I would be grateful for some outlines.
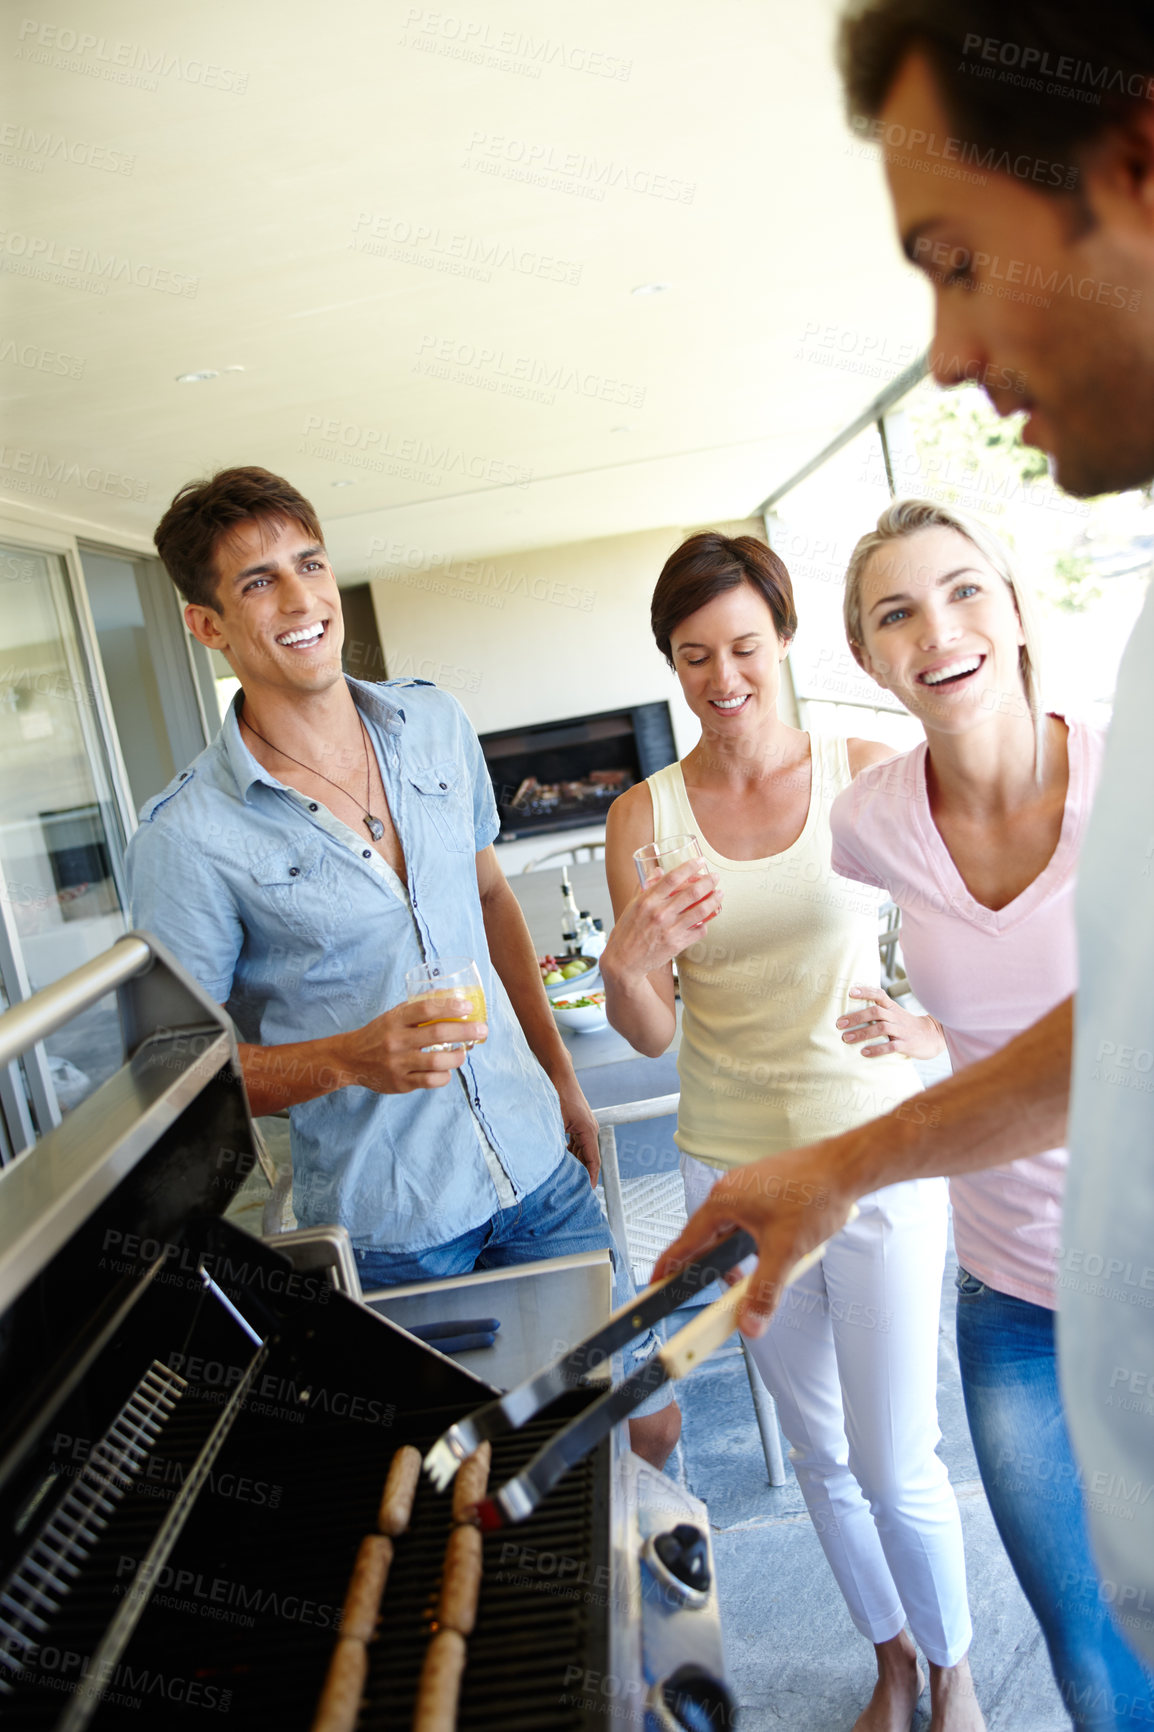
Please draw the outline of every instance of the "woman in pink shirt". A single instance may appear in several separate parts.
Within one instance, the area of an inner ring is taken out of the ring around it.
[[[1075,983],[1074,870],[1100,766],[1102,738],[1095,730],[1040,710],[1028,619],[1003,549],[986,531],[938,505],[910,499],[893,503],[854,550],[846,577],[845,622],[851,650],[863,668],[923,723],[927,740],[914,751],[863,771],[831,809],[835,871],[885,889],[902,910],[902,949],[912,985],[931,1017],[914,1018],[879,991],[860,989],[866,1007],[838,1021],[866,1059],[885,1053],[930,1054],[941,1027],[955,1070],[996,1050],[1072,993]],[[951,1180],[958,1271],[957,1350],[969,1423],[990,1507],[1016,1574],[1044,1631],[1058,1687],[1076,1726],[1103,1729],[1154,1719],[1148,1682],[1109,1618],[1089,1549],[1080,1483],[1059,1399],[1053,1327],[1066,1151],[1058,1150]]]

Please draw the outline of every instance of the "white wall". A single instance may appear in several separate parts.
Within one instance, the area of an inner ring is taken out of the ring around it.
[[[400,542],[382,545],[368,574],[389,676],[428,678],[457,695],[479,733],[666,699],[669,703],[678,752],[683,756],[698,739],[698,727],[682,698],[677,680],[654,645],[649,624],[649,602],[661,566],[690,531],[674,527],[620,537],[577,543],[472,561],[436,563]],[[759,522],[718,525],[730,534],[765,534]]]

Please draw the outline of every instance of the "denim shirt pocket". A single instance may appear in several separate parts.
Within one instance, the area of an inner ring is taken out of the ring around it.
[[[323,844],[317,839],[287,840],[250,862],[251,875],[271,922],[285,925],[303,938],[322,942],[330,942],[340,930],[343,918],[352,913],[349,897],[326,859]]]
[[[417,808],[426,825],[430,825],[446,849],[459,853],[474,853],[476,849],[471,800],[471,789],[463,773],[462,765],[454,759],[429,765],[409,767],[406,776],[417,796]]]

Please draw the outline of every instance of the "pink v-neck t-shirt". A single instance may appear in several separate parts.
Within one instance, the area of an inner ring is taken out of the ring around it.
[[[831,814],[834,871],[886,890],[902,912],[901,945],[911,986],[924,1006],[942,1025],[955,1072],[995,1052],[1069,996],[1076,984],[1074,905],[1075,869],[1102,761],[1103,734],[1075,721],[1068,724],[1068,789],[1058,845],[1044,869],[1019,896],[1001,910],[991,910],[971,897],[933,821],[926,788],[926,746],[863,771],[834,803]],[[999,1167],[950,1179],[958,1259],[969,1272],[998,1291],[1053,1310],[1067,1150],[1058,1148]]]

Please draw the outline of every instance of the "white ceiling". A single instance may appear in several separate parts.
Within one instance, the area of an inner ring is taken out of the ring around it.
[[[929,305],[893,242],[879,168],[846,134],[831,54],[833,0],[463,1],[459,13],[409,0],[175,0],[55,0],[52,8],[10,9],[2,32],[14,76],[0,140],[7,228],[0,239],[0,385],[5,397],[0,507],[39,512],[106,541],[143,545],[176,487],[220,464],[259,463],[286,475],[318,504],[343,582],[384,561],[389,543],[435,558],[476,556],[677,524],[740,518],[847,422],[925,342]],[[219,378],[178,385],[177,374],[212,368]]]

